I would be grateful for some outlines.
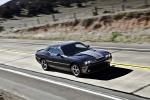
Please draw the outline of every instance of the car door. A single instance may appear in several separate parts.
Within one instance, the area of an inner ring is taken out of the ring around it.
[[[52,67],[54,66],[53,63],[52,59],[53,61],[52,56],[52,54],[53,48],[49,48],[49,50],[47,52],[46,58],[45,58],[49,66]]]
[[[65,56],[63,54],[59,47],[54,47],[51,53],[51,59],[54,67],[58,69],[64,70],[68,70],[66,71],[70,70],[70,63],[69,59]]]

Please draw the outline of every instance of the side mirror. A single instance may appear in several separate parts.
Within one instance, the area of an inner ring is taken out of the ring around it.
[[[62,56],[59,54],[57,54],[57,56]]]
[[[57,54],[57,56],[64,58],[61,54]]]
[[[88,48],[90,48],[90,45],[87,45]]]
[[[51,55],[51,52],[47,51],[50,55]]]

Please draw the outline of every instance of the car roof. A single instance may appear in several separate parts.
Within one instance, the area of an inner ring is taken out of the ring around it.
[[[76,41],[61,41],[63,42],[59,42],[55,44],[51,45],[51,47],[59,47],[71,44],[76,43],[80,43]]]

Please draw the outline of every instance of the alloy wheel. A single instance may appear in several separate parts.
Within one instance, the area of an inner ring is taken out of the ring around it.
[[[49,67],[46,61],[46,60],[43,59],[41,62],[42,68],[47,71],[48,69],[49,71]]]
[[[77,77],[81,76],[81,72],[79,66],[77,64],[73,64],[71,68],[72,73]]]

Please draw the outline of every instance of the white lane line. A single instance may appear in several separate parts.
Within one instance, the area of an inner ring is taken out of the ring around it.
[[[114,100],[127,100],[129,99],[119,97],[112,95],[100,92],[96,91],[89,90],[84,88],[69,84],[57,81],[48,79],[47,78],[43,78],[38,76],[33,75],[22,72],[17,71],[9,69],[3,68],[0,67],[0,71],[1,70],[13,73],[24,76],[39,80],[44,81],[50,83],[56,84],[57,85],[62,86],[73,89],[88,93],[103,97]]]

